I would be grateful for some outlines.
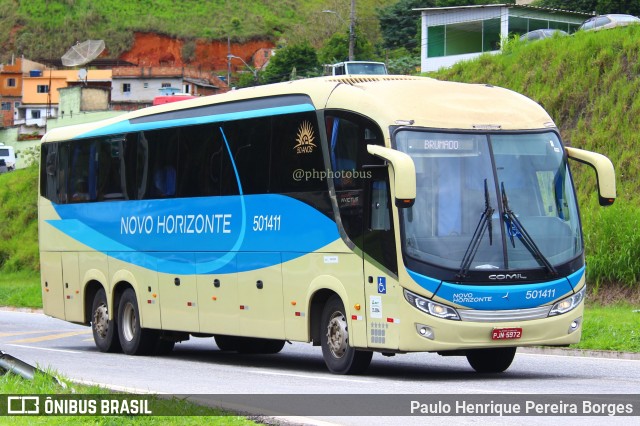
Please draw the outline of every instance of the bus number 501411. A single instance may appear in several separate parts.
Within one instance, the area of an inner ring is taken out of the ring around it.
[[[266,231],[280,231],[281,221],[281,215],[257,215],[253,217],[253,231],[261,232]]]

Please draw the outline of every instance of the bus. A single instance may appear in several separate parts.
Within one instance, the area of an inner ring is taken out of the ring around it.
[[[347,61],[329,65],[325,65],[325,75],[331,75],[335,76],[342,75],[386,75],[388,74],[386,66],[383,62],[363,61]]]
[[[477,372],[504,372],[512,362],[517,346],[566,346],[580,340],[585,292],[585,247],[568,158],[595,168],[600,205],[613,204],[616,194],[613,164],[603,155],[563,145],[557,126],[540,105],[516,92],[488,85],[445,82],[423,77],[395,76],[318,77],[256,87],[143,109],[101,122],[53,129],[42,138],[39,195],[39,236],[43,306],[46,315],[91,327],[98,350],[133,355],[166,354],[191,337],[213,337],[219,350],[246,353],[279,353],[287,342],[306,342],[320,347],[328,370],[336,374],[364,373],[375,351],[387,356],[418,351],[465,357]]]

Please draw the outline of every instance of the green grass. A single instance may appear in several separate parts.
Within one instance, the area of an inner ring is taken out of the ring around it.
[[[256,423],[240,416],[236,416],[222,410],[201,406],[177,399],[162,399],[151,396],[153,403],[163,413],[171,413],[171,416],[155,416],[151,415],[139,416],[24,416],[2,417],[2,424],[19,425],[32,425],[36,424],[51,425],[120,425],[124,424],[147,425],[197,425],[206,424],[215,426],[220,425],[230,425],[234,426],[255,425]],[[8,373],[0,376],[0,394],[43,395],[92,395],[98,397],[113,395],[121,395],[96,386],[86,386],[74,384],[64,378],[60,379],[67,385],[65,389],[53,381],[48,374],[36,374],[34,380],[28,380],[14,374]],[[60,378],[54,371],[47,373]]]
[[[39,269],[37,222],[37,193],[38,171],[36,166],[32,166],[9,173],[0,174],[0,271],[5,272],[32,271],[36,273]]]
[[[4,273],[0,274],[0,306],[9,306],[23,308],[42,308],[42,301],[40,283],[40,278],[39,274],[28,271],[13,273]]]
[[[640,310],[638,306],[634,306],[627,303],[619,303],[615,305],[587,307],[584,316],[582,339],[580,343],[574,347],[582,349],[616,351],[627,352],[640,352]]]

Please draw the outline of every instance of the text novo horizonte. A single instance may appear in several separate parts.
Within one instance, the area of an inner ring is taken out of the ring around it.
[[[232,214],[214,213],[216,214],[183,214],[151,216],[151,215],[121,217],[120,226],[120,235],[126,235],[154,234],[231,234],[231,226]]]

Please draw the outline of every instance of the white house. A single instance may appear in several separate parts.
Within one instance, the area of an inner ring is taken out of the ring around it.
[[[536,29],[558,29],[570,33],[576,31],[580,24],[593,15],[578,12],[509,4],[485,5],[413,9],[421,13],[421,72],[435,71],[443,67],[448,67],[460,61],[472,59],[484,53],[499,53],[501,48],[501,41],[514,34],[520,35]]]

